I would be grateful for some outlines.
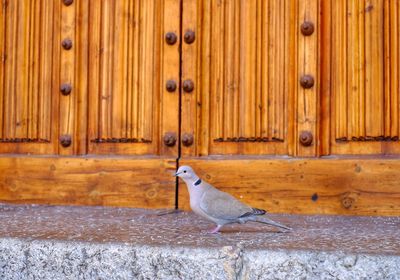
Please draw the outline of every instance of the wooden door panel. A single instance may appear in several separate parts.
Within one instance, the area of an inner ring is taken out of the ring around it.
[[[332,1],[332,43],[331,126],[331,132],[332,154],[383,154],[400,152],[399,133],[399,66],[399,31],[400,1],[360,1]]]
[[[132,154],[139,155],[146,154],[157,155],[163,152],[177,155],[177,148],[164,149],[161,139],[166,131],[177,134],[178,128],[178,111],[179,95],[175,93],[169,93],[164,90],[164,80],[173,77],[178,81],[179,64],[168,64],[168,60],[173,61],[179,61],[178,43],[173,46],[165,45],[163,38],[164,29],[179,32],[179,19],[175,18],[164,21],[164,13],[172,10],[179,14],[179,1],[109,1],[91,1],[90,42],[90,57],[89,62],[91,70],[89,84],[89,153],[100,154]],[[164,122],[168,122],[169,128],[163,126]],[[174,113],[168,115],[163,109]],[[176,53],[170,54],[172,48]],[[169,57],[164,61],[164,55]]]
[[[27,1],[17,0],[4,2],[0,14],[0,54],[1,58],[0,73],[0,153],[24,153],[47,154],[57,153],[58,144],[57,131],[53,125],[58,119],[57,113],[58,99],[52,92],[58,87],[57,80],[57,55],[59,55],[57,44],[58,26],[59,6],[53,1],[46,2],[40,1]]]
[[[294,25],[292,21],[294,6],[292,1],[196,1],[184,1],[183,32],[192,29],[196,34],[196,41],[192,44],[182,44],[183,80],[192,79],[196,85],[192,93],[182,93],[182,133],[194,134],[195,146],[182,148],[182,155],[241,154],[288,154],[288,144],[292,138],[293,84],[295,73],[293,66],[294,60]]]
[[[179,145],[167,146],[162,140],[165,134],[170,133],[179,137],[179,90],[168,93],[164,86],[169,79],[179,81],[180,0],[104,0],[44,1],[11,0],[2,2],[0,13],[0,153],[13,153],[0,157],[0,201],[18,203],[101,205],[160,208],[175,207],[175,178],[171,176],[176,167]],[[170,46],[164,40],[165,32],[174,32],[179,40]],[[25,153],[44,154],[48,156],[32,156]],[[64,142],[58,139],[71,139]]]

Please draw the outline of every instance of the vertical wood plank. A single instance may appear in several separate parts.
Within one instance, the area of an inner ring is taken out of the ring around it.
[[[230,138],[234,137],[233,130],[234,122],[234,108],[235,88],[237,84],[234,75],[234,58],[236,45],[235,44],[235,36],[236,32],[235,27],[235,11],[236,5],[234,1],[228,1],[224,4],[225,14],[225,22],[223,23],[226,28],[225,37],[225,49],[226,51],[222,53],[225,57],[224,72],[223,76],[225,77],[226,81],[226,85],[224,88],[224,97],[223,99],[225,104],[224,124],[222,128],[223,130],[223,134],[225,138]]]
[[[309,131],[313,136],[313,143],[308,147],[301,145],[298,140],[297,151],[297,155],[308,157],[317,155],[317,148],[319,136],[317,128],[317,110],[318,108],[317,103],[319,99],[319,64],[318,44],[319,40],[319,20],[318,16],[319,12],[319,5],[317,0],[299,0],[298,23],[298,29],[304,21],[310,21],[314,23],[315,27],[315,32],[310,36],[304,36],[299,33],[298,58],[298,76],[300,80],[302,75],[313,75],[315,83],[313,87],[309,89],[305,89],[301,87],[300,82],[298,82],[297,91],[297,140],[303,131]]]
[[[214,78],[211,65],[213,53],[211,50],[212,44],[212,30],[211,26],[213,18],[212,17],[212,1],[199,0],[201,4],[199,14],[198,25],[198,32],[201,32],[201,41],[199,42],[200,54],[200,68],[199,73],[201,76],[200,83],[201,89],[200,100],[200,109],[197,114],[198,122],[200,127],[198,136],[199,138],[199,142],[197,142],[199,147],[197,155],[208,155],[211,140],[213,132],[210,135],[210,127],[212,124],[212,120],[207,112],[210,112],[211,108],[210,101],[212,99],[211,95],[213,91],[212,79]],[[239,10],[235,9],[235,19]],[[233,121],[233,129],[235,129],[235,118]],[[235,0],[235,4],[236,8],[239,0]],[[235,21],[235,30],[238,30],[236,25],[237,21]],[[236,41],[237,35],[235,35],[235,43]],[[235,100],[233,105],[235,110]],[[237,96],[236,91],[233,93]],[[233,112],[235,117],[235,111]]]
[[[144,9],[146,13],[144,18],[146,30],[153,30],[153,32],[146,32],[143,43],[143,58],[144,58],[142,70],[142,76],[143,86],[141,106],[142,106],[140,119],[141,129],[140,138],[152,140],[153,120],[153,92],[159,88],[159,77],[155,68],[154,67],[154,63],[157,59],[158,50],[155,45],[154,36],[159,34],[155,25],[155,6],[154,1],[145,1],[146,5]]]
[[[194,89],[190,94],[182,91],[181,98],[181,137],[185,134],[192,135],[194,138],[194,142],[192,145],[188,146],[181,144],[181,156],[192,156],[196,154],[196,149],[198,141],[199,130],[198,115],[197,110],[201,109],[198,104],[201,103],[201,77],[199,74],[199,61],[202,38],[202,33],[200,28],[198,28],[198,24],[200,16],[199,13],[202,1],[182,1],[182,9],[184,12],[182,15],[182,36],[185,36],[185,32],[192,31],[195,33],[195,42],[188,44],[182,40],[181,63],[182,72],[181,80],[183,81],[191,79],[194,83]],[[219,94],[224,95],[224,91]]]
[[[366,0],[365,15],[365,44],[366,42],[365,51],[366,73],[365,79],[366,95],[365,105],[366,107],[366,137],[382,136],[384,132],[384,121],[383,117],[384,113],[384,104],[383,100],[384,94],[384,58],[383,29],[384,21],[383,14],[384,10],[383,1],[379,0]]]
[[[332,74],[332,92],[334,100],[334,121],[335,119],[334,128],[335,130],[333,134],[334,140],[339,139],[348,139],[347,128],[347,96],[346,92],[347,86],[347,39],[347,0],[333,1],[333,16],[335,20],[335,24],[333,26],[333,46],[332,63],[336,66]]]
[[[132,102],[133,102],[132,98],[133,90],[133,66],[134,68],[133,59],[133,48],[129,46],[133,46],[133,32],[136,27],[136,20],[134,16],[134,11],[135,1],[128,1],[127,14],[128,19],[127,20],[127,26],[125,36],[127,37],[126,56],[127,54],[126,65],[126,95],[125,99],[126,105],[124,110],[126,110],[125,115],[126,113],[126,123],[125,132],[126,138],[132,138],[132,113],[131,115],[132,109]]]
[[[90,8],[90,18],[91,18],[89,26],[89,54],[90,76],[88,80],[89,92],[88,91],[90,108],[88,114],[89,127],[88,130],[88,137],[90,141],[101,137],[100,130],[100,112],[99,107],[101,98],[100,87],[101,66],[100,62],[103,50],[100,39],[101,37],[101,27],[102,11],[101,13],[102,2],[95,0],[90,0],[89,4]]]
[[[4,121],[3,115],[4,113],[4,100],[5,90],[4,92],[5,86],[5,69],[6,55],[5,51],[6,45],[5,47],[6,41],[6,23],[7,25],[6,16],[6,7],[4,4],[4,0],[1,4],[0,11],[0,138],[2,139],[4,136],[4,125],[3,127]]]
[[[126,1],[119,5],[119,13],[123,15],[121,17],[123,18],[122,22],[123,30],[122,35],[124,42],[123,46],[119,51],[120,55],[119,59],[122,65],[121,69],[122,89],[121,88],[122,94],[120,108],[119,107],[121,118],[121,125],[120,123],[121,137],[123,138],[127,138],[128,124],[128,99],[129,93],[128,89],[130,86],[130,79],[129,74],[131,66],[129,62],[129,46],[129,41],[131,40],[129,32],[129,28],[131,16],[130,12],[131,1]]]
[[[281,74],[285,72],[285,57],[288,53],[285,48],[285,42],[287,38],[286,34],[285,23],[285,14],[287,10],[286,6],[285,1],[279,1],[279,19],[278,26],[284,27],[283,32],[281,31],[279,34],[279,59],[277,65],[277,72],[280,72],[278,83],[279,87],[277,99],[277,113],[278,111],[277,122],[274,131],[275,137],[273,140],[283,141],[285,137],[284,132],[284,127],[285,117],[287,113],[286,99],[285,86],[285,76]]]
[[[286,4],[287,10],[286,22],[285,24],[288,36],[287,42],[286,69],[284,75],[289,78],[286,84],[285,91],[288,97],[286,111],[287,109],[287,126],[284,128],[287,132],[287,154],[293,156],[297,153],[297,144],[298,139],[296,139],[297,133],[297,122],[298,116],[296,115],[297,109],[297,102],[298,98],[297,93],[298,73],[297,75],[298,67],[298,53],[297,51],[299,42],[298,37],[300,35],[298,31],[298,3],[295,1],[288,0]]]
[[[43,9],[43,4],[40,2],[32,3],[33,7],[33,18],[31,24],[33,30],[31,33],[32,38],[30,39],[31,43],[30,55],[32,60],[29,66],[31,79],[30,86],[31,96],[29,101],[28,116],[28,125],[27,138],[33,139],[38,138],[39,112],[39,105],[40,83],[39,79],[40,71],[40,60],[41,40],[36,39],[41,37],[41,27],[43,23],[42,13],[41,12]]]
[[[87,154],[88,128],[88,78],[91,77],[91,73],[88,68],[89,58],[88,54],[89,46],[88,40],[89,36],[88,32],[89,28],[89,1],[80,1],[77,3],[76,18],[77,16],[76,25],[77,30],[76,35],[77,47],[75,73],[75,107],[76,109],[74,121],[74,139],[75,137],[74,154],[80,155]]]
[[[241,68],[240,76],[242,81],[240,85],[240,137],[254,137],[255,133],[255,79],[256,51],[256,6],[256,2],[252,0],[244,1],[241,6],[242,16],[240,21],[241,29],[246,31],[241,32],[240,45],[241,54],[240,58]]]
[[[60,24],[58,14],[59,16],[59,6],[52,2],[47,5],[43,5],[44,10],[43,25],[43,36],[47,42],[53,42],[50,44],[43,44],[42,52],[40,56],[42,73],[41,76],[41,83],[40,108],[39,108],[41,120],[39,127],[41,134],[40,138],[47,139],[55,139],[54,144],[58,149],[58,141],[56,141],[58,133],[58,127],[57,127],[59,119],[58,111],[59,101],[59,95],[53,97],[52,92],[57,92],[56,90],[58,87],[57,81],[59,81],[59,70],[60,64],[58,59],[59,55],[60,45],[58,40],[60,36],[60,31],[59,30]],[[46,67],[45,65],[52,65]]]
[[[240,47],[241,33],[245,32],[241,26],[242,8],[241,0],[235,0],[235,37],[234,66],[234,77],[236,84],[234,89],[233,112],[234,117],[233,118],[233,133],[236,137],[240,135],[240,120],[239,122],[240,116],[240,95],[241,85],[243,81],[241,79],[241,70],[242,66],[240,62],[241,60],[241,51]]]
[[[140,53],[141,55],[140,48],[140,31],[142,27],[142,22],[140,16],[142,8],[141,7],[141,1],[140,0],[134,1],[135,5],[134,6],[134,21],[135,23],[133,31],[133,74],[132,72],[133,77],[133,81],[132,104],[131,118],[132,130],[131,138],[139,138],[138,132],[139,122],[138,118],[139,98],[139,69]]]
[[[224,38],[224,12],[223,14],[224,6],[224,2],[215,1],[211,1],[211,18],[212,29],[210,30],[211,34],[211,49],[212,47],[211,58],[212,63],[211,66],[211,101],[212,99],[210,110],[214,111],[212,123],[212,133],[211,138],[223,138],[223,133],[224,101],[224,76],[223,70],[224,62],[223,64],[224,54],[223,46]]]
[[[61,48],[60,43],[62,39],[61,32],[62,21],[61,14],[61,2],[56,1],[49,5],[49,11],[52,12],[48,22],[48,35],[52,38],[51,55],[51,59],[49,62],[49,67],[51,71],[49,75],[49,90],[45,97],[45,104],[51,107],[51,112],[48,112],[50,116],[47,120],[51,119],[50,123],[50,127],[47,132],[53,140],[53,145],[54,153],[59,154],[59,140],[58,142],[60,131],[60,94],[51,94],[55,92],[59,93],[61,77],[60,68],[61,70]],[[44,113],[43,119],[48,116]]]
[[[125,26],[127,14],[124,8],[124,1],[114,1],[113,20],[113,25],[114,27],[111,42],[114,50],[112,54],[112,67],[108,71],[110,72],[112,84],[111,85],[112,96],[111,103],[111,111],[110,120],[112,124],[110,133],[113,138],[119,139],[123,137],[122,129],[123,131],[124,114],[123,105],[124,91],[124,87],[126,83],[126,79],[124,77],[126,70],[124,66],[126,58],[124,50],[126,44],[125,41],[125,32],[126,26]]]
[[[261,62],[262,73],[261,76],[261,84],[262,98],[261,105],[262,109],[261,124],[261,137],[268,139],[270,130],[268,124],[270,123],[269,114],[269,90],[270,86],[269,79],[270,52],[269,37],[269,26],[270,10],[269,6],[271,1],[262,1],[262,26],[261,37],[262,46],[261,57],[262,55]]]
[[[161,127],[160,140],[160,150],[162,155],[178,156],[178,144],[172,147],[168,147],[163,143],[162,139],[166,133],[174,133],[178,138],[179,102],[179,95],[177,91],[171,94],[165,88],[166,81],[173,78],[175,81],[179,81],[179,49],[180,39],[173,45],[168,45],[163,39],[161,48],[162,58],[162,74],[161,78],[162,82],[160,85],[161,89],[161,114],[162,118],[160,123]],[[163,0],[163,5],[161,10],[163,31],[163,37],[168,32],[173,32],[180,38],[180,15],[181,17],[180,8],[180,0]]]
[[[16,79],[16,72],[18,55],[17,54],[18,46],[17,48],[18,30],[18,15],[19,17],[18,11],[20,7],[20,3],[16,1],[10,1],[7,8],[6,15],[7,22],[6,27],[6,48],[7,62],[5,66],[5,76],[4,105],[4,122],[3,126],[4,130],[4,138],[8,138],[10,139],[15,138],[15,121],[16,123],[15,114],[15,96],[14,98]]]
[[[256,3],[256,38],[255,69],[255,121],[255,132],[254,136],[260,139],[262,132],[261,134],[261,130],[262,124],[261,126],[262,104],[262,67],[261,62],[262,54],[261,56],[262,48],[262,13],[263,15],[262,6],[262,2],[258,1]]]
[[[277,25],[278,10],[277,9],[277,1],[269,1],[268,22],[269,22],[268,33],[268,61],[269,59],[268,68],[268,97],[267,101],[268,107],[268,131],[269,139],[275,138],[274,132],[273,132],[277,114],[276,110],[277,92],[278,88],[276,79],[277,79],[278,74],[276,71],[277,56],[278,48],[277,43],[278,39],[277,36],[277,32],[279,32],[279,27],[275,25]]]
[[[146,132],[147,133],[146,137],[157,143],[160,138],[160,133],[159,129],[161,125],[160,108],[161,96],[161,88],[163,87],[162,80],[162,73],[160,70],[160,66],[162,59],[162,39],[163,35],[161,14],[162,12],[162,6],[160,5],[160,1],[156,1],[154,6],[153,17],[154,30],[155,30],[152,34],[152,40],[153,56],[152,63],[151,67],[153,74],[148,77],[156,80],[151,83],[151,88],[152,96],[149,100],[146,111],[147,116],[151,117],[152,121],[151,125]],[[175,121],[179,132],[179,116],[178,119],[171,121]],[[158,152],[157,146],[155,144],[153,150],[156,152]],[[159,112],[155,115],[154,112]],[[178,61],[180,58],[178,56]]]
[[[139,10],[138,16],[140,28],[138,35],[138,77],[137,100],[137,113],[136,117],[137,125],[137,137],[140,138],[143,133],[143,107],[144,85],[145,81],[143,80],[144,76],[145,59],[145,52],[144,45],[145,35],[143,31],[147,29],[146,21],[144,17],[146,13],[146,6],[144,1],[139,1]]]
[[[390,5],[389,9],[390,13],[390,28],[389,26],[390,34],[390,82],[391,106],[390,111],[391,109],[390,137],[399,137],[399,98],[400,88],[399,84],[400,76],[400,46],[399,42],[400,32],[400,1],[396,0],[397,1],[390,1]]]
[[[359,22],[358,17],[358,8],[359,4],[357,0],[349,2],[346,13],[347,17],[347,45],[347,54],[346,56],[348,73],[347,80],[347,86],[346,93],[347,91],[348,115],[349,122],[348,129],[348,133],[349,137],[360,137],[359,126],[359,115],[360,111],[359,104],[360,106],[358,90],[359,80],[360,79],[358,67],[362,58],[359,57],[359,49],[358,32],[359,28],[358,26]]]
[[[61,41],[59,42],[60,47],[63,39],[68,39],[72,40],[72,47],[69,51],[61,47],[60,61],[60,79],[57,87],[64,83],[69,83],[73,88],[76,86],[74,77],[75,75],[75,69],[77,46],[77,41],[75,36],[76,26],[76,10],[77,2],[75,1],[69,6],[64,6],[60,0],[61,10]],[[68,147],[60,147],[59,152],[62,155],[70,155],[74,153],[76,139],[74,133],[75,129],[74,122],[75,124],[76,105],[75,101],[77,97],[76,91],[73,90],[68,96],[60,96],[59,114],[59,130],[60,136],[65,135],[70,135],[72,139],[72,144]],[[59,89],[56,94],[60,94]]]
[[[366,68],[365,59],[365,0],[359,0],[358,10],[359,14],[359,22],[358,26],[359,26],[358,32],[359,50],[358,48],[359,55],[361,59],[360,59],[358,67],[360,72],[359,73],[359,82],[358,87],[359,91],[359,108],[360,112],[359,117],[359,127],[358,132],[359,130],[360,135],[365,136],[366,134],[365,115],[366,117],[365,111],[366,107],[365,106],[365,66]]]
[[[384,113],[384,123],[383,134],[386,138],[386,136],[390,136],[391,130],[391,102],[392,104],[391,95],[390,73],[391,55],[390,48],[391,50],[390,25],[391,20],[390,13],[390,0],[385,0],[383,4],[383,33],[382,31],[383,39],[383,48],[384,46],[383,54],[384,58],[383,59],[383,66],[384,74],[383,72],[384,82],[383,80],[384,86],[383,107]]]
[[[14,138],[18,138],[20,139],[25,137],[27,130],[27,111],[29,95],[30,95],[29,88],[29,74],[28,70],[29,60],[30,31],[31,7],[32,2],[24,0],[25,1],[19,1],[18,8],[18,27],[16,30],[18,38],[14,46],[16,49],[16,61],[14,89],[13,96],[15,104],[15,123],[11,124],[15,127],[15,133]]]
[[[320,52],[321,58],[320,93],[321,97],[320,102],[320,113],[321,119],[319,123],[319,129],[321,145],[319,152],[321,156],[328,155],[331,153],[330,136],[331,138],[331,106],[332,98],[331,83],[332,79],[331,63],[332,41],[333,38],[332,33],[332,6],[334,1],[321,1],[321,32],[320,30],[321,38],[321,49],[325,51]],[[357,15],[358,13],[358,6],[357,8]]]
[[[112,81],[111,75],[113,51],[114,50],[112,41],[113,27],[113,13],[112,13],[114,1],[107,1],[103,1],[102,8],[101,44],[102,52],[101,66],[100,87],[100,125],[99,129],[101,137],[105,139],[108,139],[112,137],[111,132],[111,119],[110,112],[111,114],[112,91],[111,85]]]

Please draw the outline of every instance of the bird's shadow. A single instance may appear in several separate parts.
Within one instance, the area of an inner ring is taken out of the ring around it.
[[[242,234],[240,233],[247,234],[256,234],[269,233],[273,234],[280,233],[289,233],[290,231],[283,230],[272,228],[274,227],[248,227],[241,225],[239,226],[227,226],[219,231],[221,232],[219,233],[228,235],[229,234]]]

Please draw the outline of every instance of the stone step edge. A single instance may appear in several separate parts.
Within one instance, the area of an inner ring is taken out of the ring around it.
[[[0,238],[0,279],[156,279],[296,279],[300,278],[313,279],[358,279],[362,278],[375,279],[400,279],[400,256],[386,255],[355,254],[335,251],[324,252],[310,251],[262,250],[248,250],[241,245],[210,248],[167,246],[141,245],[122,243],[101,243],[60,240],[39,240],[12,238]]]

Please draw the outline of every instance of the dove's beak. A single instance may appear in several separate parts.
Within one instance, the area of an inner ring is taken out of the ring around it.
[[[174,174],[173,177],[176,177],[180,174],[182,173],[180,172],[178,172]]]

